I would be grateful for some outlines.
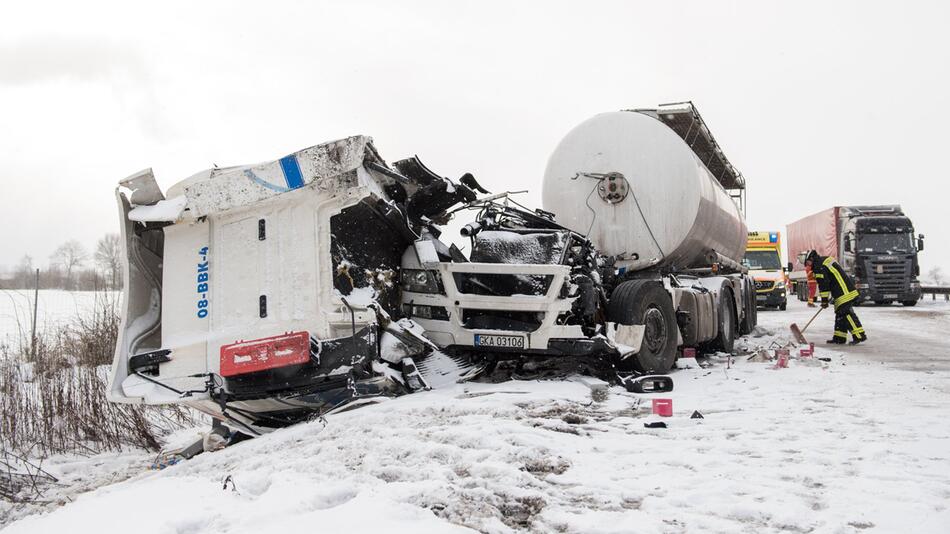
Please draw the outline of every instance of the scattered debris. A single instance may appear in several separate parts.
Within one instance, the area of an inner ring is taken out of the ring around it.
[[[647,375],[636,377],[628,377],[623,380],[623,384],[627,391],[634,393],[662,393],[673,391],[673,381],[671,377],[666,375]]]
[[[652,413],[662,417],[671,417],[673,413],[673,403],[672,399],[666,398],[656,398],[652,400]]]

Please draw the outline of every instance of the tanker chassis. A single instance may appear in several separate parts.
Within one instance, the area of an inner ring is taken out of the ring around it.
[[[530,211],[502,195],[468,204],[479,211],[475,221],[461,231],[472,240],[469,258],[426,235],[403,255],[401,275],[403,313],[424,328],[425,336],[443,349],[477,353],[489,359],[560,356],[606,358],[621,372],[666,373],[684,348],[731,352],[736,335],[749,333],[756,324],[755,284],[739,261],[745,252],[747,231],[740,208],[745,186],[743,176],[730,165],[691,102],[644,110],[599,114],[571,131],[552,154],[546,170],[542,194],[544,209]]]

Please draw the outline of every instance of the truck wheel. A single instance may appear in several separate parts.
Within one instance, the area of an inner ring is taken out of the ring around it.
[[[779,310],[784,311],[787,309],[787,300],[786,302],[782,302],[779,306]]]
[[[916,305],[917,304],[917,300],[904,300],[906,301],[902,301],[902,303],[904,306],[911,307]]]
[[[744,303],[745,312],[739,326],[739,335],[746,335],[751,333],[757,323],[757,305],[754,285],[747,277],[744,284],[744,292],[745,296]]]
[[[619,284],[611,294],[607,311],[608,320],[625,325],[642,325],[646,327],[640,352],[618,362],[616,367],[623,371],[635,371],[645,373],[667,373],[675,363],[678,328],[670,295],[659,282],[648,280],[632,280]]]
[[[735,309],[732,304],[732,295],[730,289],[724,289],[720,295],[719,331],[717,337],[713,342],[713,346],[717,349],[728,353],[732,353],[734,349],[734,345],[736,329],[736,314]]]

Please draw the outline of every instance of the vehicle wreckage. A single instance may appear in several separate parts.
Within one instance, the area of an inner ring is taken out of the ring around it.
[[[504,193],[491,195],[469,173],[454,181],[430,171],[416,156],[387,164],[367,136],[356,136],[311,147],[268,163],[206,170],[161,192],[150,169],[122,180],[116,191],[125,254],[122,320],[108,390],[110,401],[154,404],[185,403],[246,434],[258,434],[353,404],[471,378],[504,359],[555,358],[592,361],[612,375],[666,373],[684,348],[731,350],[735,334],[749,332],[755,324],[755,289],[737,259],[744,253],[746,231],[740,209],[745,180],[727,161],[691,103],[597,115],[568,134],[550,158],[543,185],[544,209],[527,209]],[[440,240],[440,226],[461,212],[477,213],[461,232],[472,240],[469,254]]]

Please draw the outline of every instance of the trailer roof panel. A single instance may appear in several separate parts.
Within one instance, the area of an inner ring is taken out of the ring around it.
[[[680,136],[706,166],[709,171],[726,190],[745,190],[745,180],[742,174],[729,162],[692,102],[682,102],[661,105],[654,109],[635,109],[630,111],[642,113],[661,121]]]

